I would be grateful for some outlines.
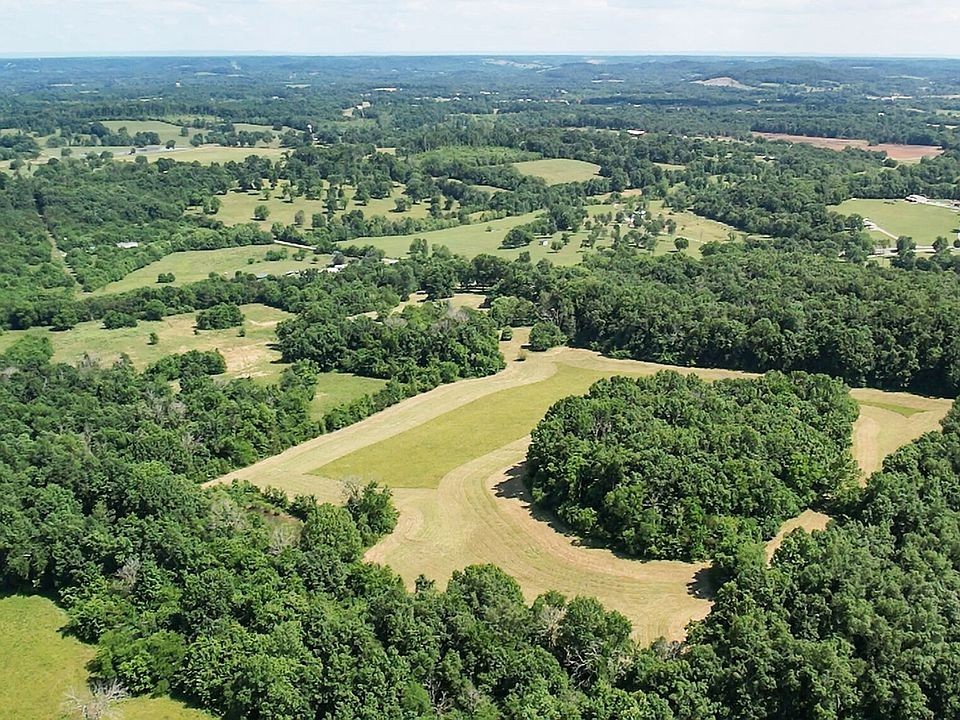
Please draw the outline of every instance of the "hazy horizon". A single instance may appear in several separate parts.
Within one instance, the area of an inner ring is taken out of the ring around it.
[[[217,55],[557,55],[640,56],[647,55],[773,57],[905,57],[957,58],[956,39],[960,30],[960,4],[929,0],[907,3],[889,0],[788,0],[772,3],[755,0],[529,0],[510,2],[503,0],[357,0],[350,4],[285,0],[169,0],[161,4],[135,0],[38,0],[28,3],[0,0],[0,9],[17,32],[9,34],[0,50],[2,58]]]

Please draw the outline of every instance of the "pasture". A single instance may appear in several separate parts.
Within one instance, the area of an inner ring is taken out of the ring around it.
[[[590,594],[632,619],[637,637],[645,642],[660,636],[681,638],[687,622],[709,612],[708,592],[701,584],[703,565],[669,562],[637,562],[574,540],[555,519],[533,509],[520,477],[530,430],[553,401],[569,394],[582,392],[600,376],[651,374],[667,366],[606,358],[584,350],[561,348],[541,354],[531,353],[523,363],[513,360],[524,335],[519,331],[512,343],[501,346],[509,367],[495,376],[458,382],[407,400],[357,424],[307,442],[221,479],[243,478],[263,487],[276,486],[292,494],[313,493],[322,499],[340,501],[343,480],[374,479],[392,486],[400,517],[397,529],[368,552],[367,559],[391,566],[411,587],[420,573],[443,584],[454,570],[472,563],[495,562],[519,580],[528,600],[549,588],[571,594]],[[854,428],[854,454],[865,474],[877,469],[885,455],[937,425],[949,407],[949,401],[860,389],[852,391],[863,411]],[[823,528],[827,516],[808,512],[788,522],[770,547],[771,555],[787,530]],[[682,373],[696,372],[707,379],[750,376],[742,372],[672,367]]]
[[[166,355],[194,350],[219,350],[226,360],[228,377],[249,377],[266,382],[276,380],[284,366],[279,363],[280,353],[269,346],[275,341],[275,325],[289,314],[257,303],[241,306],[245,319],[245,337],[239,337],[238,328],[194,332],[195,312],[169,316],[157,321],[140,321],[135,328],[103,329],[101,321],[84,322],[67,331],[55,332],[45,328],[9,332],[0,337],[0,349],[7,347],[25,333],[47,334],[54,346],[54,361],[75,364],[88,354],[105,364],[112,363],[123,354],[128,355],[136,368],[141,369]],[[160,340],[155,346],[148,343],[150,332],[156,332]]]
[[[260,192],[230,192],[220,197],[221,207],[215,218],[229,225],[256,222],[264,229],[269,229],[273,223],[293,224],[297,211],[303,211],[305,218],[304,227],[310,227],[312,213],[325,213],[326,205],[325,200],[310,200],[304,197],[298,197],[289,202],[278,196],[265,200]],[[347,198],[345,209],[338,211],[338,215],[355,210],[361,210],[366,218],[378,215],[393,219],[412,218],[424,218],[428,216],[429,203],[424,202],[412,205],[408,211],[401,213],[395,211],[395,201],[404,189],[396,187],[391,197],[380,199],[371,199],[366,205],[358,205],[353,200],[353,188],[346,188]],[[269,217],[264,221],[256,221],[253,216],[255,208],[260,205],[265,205],[270,211]]]
[[[550,185],[574,182],[582,182],[598,176],[600,166],[587,162],[569,159],[553,158],[512,163],[514,167],[521,173],[542,178]]]
[[[425,238],[430,246],[445,245],[453,252],[469,257],[484,253],[494,254],[510,260],[516,259],[522,252],[528,252],[533,263],[546,258],[556,265],[567,266],[578,264],[584,253],[579,244],[589,235],[584,229],[572,234],[569,243],[558,251],[551,250],[550,241],[561,237],[562,233],[537,239],[527,247],[508,249],[500,247],[503,238],[512,227],[533,221],[540,213],[531,213],[486,222],[477,220],[468,225],[410,235],[358,238],[345,244],[372,245],[382,249],[390,257],[405,257],[413,238]],[[675,252],[673,240],[681,235],[691,242],[685,253],[698,257],[703,244],[713,241],[726,241],[733,228],[718,222],[687,212],[677,212],[664,207],[662,201],[648,203],[651,216],[662,214],[664,219],[673,218],[677,224],[676,235],[661,234],[655,255]],[[607,201],[586,206],[588,218],[594,218],[598,215],[622,210],[624,206]],[[609,237],[597,242],[598,248],[610,245]]]
[[[0,689],[0,720],[48,720],[61,717],[66,693],[85,688],[88,676],[85,665],[94,657],[94,648],[62,634],[60,630],[67,622],[67,615],[51,601],[43,597],[14,595],[0,598]],[[124,720],[209,720],[211,716],[168,698],[131,698],[118,706]]]
[[[93,296],[120,293],[142,287],[157,286],[157,276],[161,273],[174,273],[175,279],[170,285],[177,286],[205,279],[212,273],[232,278],[237,271],[246,273],[280,275],[313,267],[323,267],[330,262],[330,255],[309,255],[302,261],[292,260],[293,248],[287,248],[290,258],[268,262],[265,258],[266,251],[282,249],[274,245],[257,245],[211,250],[186,251],[171,254],[93,292]]]
[[[938,206],[908,202],[904,200],[853,199],[829,208],[844,215],[857,214],[872,221],[881,228],[895,236],[905,235],[913,238],[918,245],[931,245],[937,236],[946,236],[951,244],[957,236],[960,225],[960,213]],[[895,239],[874,233],[870,233],[885,246],[892,246],[896,244]]]

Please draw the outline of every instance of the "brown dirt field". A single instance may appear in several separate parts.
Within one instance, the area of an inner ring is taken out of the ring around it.
[[[860,139],[832,138],[807,136],[778,133],[754,132],[755,136],[762,137],[771,140],[782,140],[794,143],[801,143],[823,148],[839,151],[849,147],[879,152],[884,152],[892,159],[908,163],[917,162],[926,157],[936,157],[944,152],[943,148],[933,146],[883,143],[871,146],[868,141]]]

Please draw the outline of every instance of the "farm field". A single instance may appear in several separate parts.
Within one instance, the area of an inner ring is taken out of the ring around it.
[[[549,159],[535,160],[513,163],[514,167],[521,173],[542,178],[550,185],[573,182],[582,182],[597,176],[601,166],[592,163],[569,159],[555,158]]]
[[[37,596],[13,596],[0,597],[0,678],[0,720],[48,720],[61,717],[62,705],[67,691],[84,689],[88,674],[84,665],[94,657],[95,649],[68,636],[60,635],[60,629],[67,623],[67,615],[50,600]],[[208,720],[212,717],[168,698],[141,698],[128,699],[118,706],[124,720]]]
[[[851,199],[829,209],[844,214],[858,214],[872,221],[885,230],[896,236],[904,235],[912,237],[918,245],[931,245],[937,236],[946,236],[951,242],[956,238],[960,224],[960,214],[949,209],[931,205],[913,203],[902,200]],[[896,243],[894,239],[878,233],[870,234],[881,241],[884,246],[893,247]]]
[[[215,218],[229,225],[256,222],[253,218],[254,209],[262,204],[269,208],[270,214],[267,220],[258,223],[263,229],[269,229],[275,221],[286,225],[294,223],[294,216],[299,211],[303,211],[305,216],[305,228],[310,226],[312,213],[325,213],[326,204],[324,200],[309,200],[304,197],[294,198],[292,202],[288,202],[278,196],[264,201],[260,192],[231,192],[221,197],[221,207]],[[346,208],[337,213],[341,215],[354,210],[361,210],[366,218],[378,215],[391,219],[416,218],[426,218],[429,210],[429,203],[414,204],[409,211],[402,213],[395,212],[395,199],[400,196],[403,188],[395,189],[392,197],[381,199],[372,199],[365,205],[356,205],[353,201],[353,190],[348,188]]]
[[[193,350],[219,349],[227,362],[227,374],[232,377],[247,376],[267,382],[277,378],[284,366],[278,363],[280,353],[268,346],[275,341],[275,326],[280,320],[290,317],[288,313],[259,304],[241,305],[245,318],[246,337],[239,337],[237,328],[201,331],[194,335],[195,312],[170,316],[158,321],[140,321],[137,327],[106,330],[99,321],[84,322],[67,331],[55,332],[45,328],[22,331],[11,331],[0,336],[0,351],[27,333],[44,334],[50,338],[54,349],[54,361],[75,364],[87,353],[105,363],[114,362],[123,352],[129,356],[135,367],[142,369],[165,355]],[[158,345],[148,345],[150,332],[156,332],[159,337]]]
[[[115,133],[124,126],[132,137],[138,132],[154,132],[158,134],[161,145],[170,140],[174,140],[178,145],[189,146],[190,139],[200,131],[191,127],[187,136],[181,136],[181,125],[158,120],[105,120],[101,123]]]
[[[561,348],[542,354],[531,353],[525,362],[511,361],[506,370],[492,377],[458,382],[410,399],[346,429],[314,439],[222,479],[242,478],[264,487],[279,487],[293,494],[311,493],[334,502],[340,499],[343,479],[377,479],[393,486],[400,519],[397,530],[369,551],[367,559],[389,565],[411,586],[419,573],[444,584],[452,571],[471,563],[494,562],[518,578],[528,599],[551,587],[570,594],[590,594],[630,617],[638,637],[646,642],[660,635],[679,639],[688,620],[706,615],[708,601],[689,592],[703,566],[695,564],[633,561],[583,544],[567,535],[554,519],[537,514],[519,478],[530,431],[549,404],[563,396],[584,390],[597,378],[616,374],[645,375],[667,368],[657,364],[608,359],[584,350]],[[863,409],[854,429],[854,455],[866,474],[878,468],[885,455],[936,426],[949,407],[950,401],[860,389],[852,392]],[[808,512],[785,524],[783,533],[772,541],[771,554],[787,530],[823,528],[827,516]],[[709,369],[669,368],[713,379],[721,377],[750,377],[747,373]],[[502,347],[505,357],[512,360],[523,337],[519,332],[510,346]]]
[[[932,146],[903,144],[883,143],[872,145],[866,140],[856,139],[821,137],[808,136],[779,133],[753,132],[755,136],[762,137],[769,140],[781,140],[793,143],[802,143],[817,147],[839,151],[849,147],[877,152],[885,152],[891,159],[909,163],[917,162],[926,157],[936,157],[944,152],[943,148]]]
[[[483,253],[490,253],[514,260],[524,251],[529,252],[533,263],[545,258],[557,265],[568,266],[578,264],[584,255],[579,243],[589,234],[584,229],[573,234],[569,243],[556,253],[549,248],[549,240],[562,235],[558,234],[546,239],[540,238],[525,248],[503,249],[499,245],[510,228],[535,220],[539,213],[528,214],[412,235],[358,238],[345,244],[372,245],[382,249],[390,257],[405,257],[413,239],[419,237],[426,239],[429,245],[446,245],[453,252],[470,257]],[[650,202],[649,210],[652,215],[664,214],[665,218],[671,217],[678,223],[675,236],[661,235],[655,255],[675,252],[673,241],[676,236],[686,236],[691,242],[685,253],[699,257],[702,245],[711,241],[726,241],[732,227],[686,212],[678,212],[665,209],[661,201]],[[589,217],[616,211],[623,208],[609,202],[585,206]],[[610,243],[608,239],[599,241],[598,248]]]
[[[256,245],[212,250],[184,251],[171,254],[93,292],[92,296],[119,293],[139,288],[157,285],[157,276],[161,273],[174,273],[175,279],[170,285],[177,286],[206,279],[211,272],[231,278],[238,270],[246,273],[279,275],[312,267],[323,267],[331,261],[328,255],[309,255],[305,260],[299,261],[290,258],[270,262],[264,259],[266,251],[279,249],[274,245]],[[295,251],[288,249],[291,256]]]

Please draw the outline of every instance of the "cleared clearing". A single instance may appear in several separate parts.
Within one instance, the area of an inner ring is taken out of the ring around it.
[[[66,614],[49,600],[38,596],[13,595],[0,599],[0,720],[48,720],[61,717],[65,693],[73,689],[80,690],[85,687],[88,675],[85,665],[94,657],[94,648],[60,633],[67,620]],[[124,720],[209,720],[211,716],[167,698],[133,698],[119,705]]]
[[[171,254],[93,292],[92,296],[119,293],[143,287],[157,286],[157,276],[161,273],[174,273],[175,281],[169,285],[177,286],[206,279],[211,272],[230,278],[238,271],[246,273],[280,275],[313,267],[323,267],[330,262],[330,255],[316,256],[312,254],[300,262],[291,258],[277,261],[267,261],[264,254],[279,247],[271,245],[256,245],[212,250],[184,251]],[[294,249],[286,249],[291,257]]]
[[[858,388],[851,391],[851,395],[860,405],[860,415],[854,426],[853,454],[862,472],[862,482],[866,482],[870,475],[880,469],[885,457],[927,432],[938,430],[940,422],[950,409],[952,401],[945,399],[923,397],[904,393],[887,392],[871,389]]]
[[[902,200],[852,199],[830,209],[846,215],[857,214],[872,221],[877,225],[895,236],[905,235],[913,238],[920,245],[931,245],[937,236],[947,237],[951,243],[956,238],[960,224],[960,213],[939,206],[915,203]],[[875,235],[885,247],[896,245],[895,239],[880,235]]]
[[[600,169],[600,165],[578,160],[556,158],[527,161],[512,164],[521,173],[542,178],[550,185],[574,182],[582,182],[597,177]]]

